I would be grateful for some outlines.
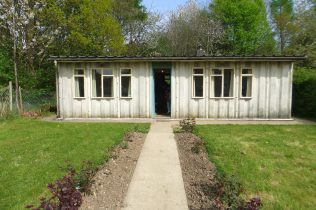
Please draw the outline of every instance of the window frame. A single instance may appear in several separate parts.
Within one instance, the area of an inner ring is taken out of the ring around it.
[[[252,66],[248,67],[244,66],[245,67],[241,67],[240,72],[240,86],[239,84],[240,90],[240,99],[252,99],[253,95],[253,84],[254,72],[254,68]],[[251,77],[251,96],[249,97],[243,97],[242,94],[242,81],[243,77]],[[250,74],[244,74],[241,72],[245,69],[251,69],[252,71],[252,73]]]
[[[86,80],[85,75],[86,71],[85,68],[74,68],[73,71],[73,86],[74,90],[73,93],[73,98],[76,99],[85,99],[86,97]],[[75,79],[77,78],[83,78],[84,94],[84,96],[82,97],[79,96],[78,98],[76,95],[76,83]],[[83,70],[83,74],[76,74],[75,71],[78,70]]]
[[[114,99],[115,97],[115,73],[113,68],[92,68],[91,71],[91,99]],[[101,97],[93,96],[93,71],[95,71],[96,70],[100,70],[101,72]],[[103,78],[105,77],[112,77],[112,96],[110,97],[105,97],[104,94],[103,89],[104,91],[103,82]],[[112,75],[104,75],[103,72],[105,70],[110,70],[112,71]]]
[[[132,79],[133,69],[129,67],[123,67],[125,68],[120,68],[120,83],[119,83],[120,85],[119,86],[120,98],[125,99],[132,99],[133,97],[132,90],[133,84]],[[127,97],[123,96],[122,96],[122,77],[130,77],[130,79],[131,85],[130,83],[131,88],[131,92],[130,96]],[[130,74],[122,74],[122,70],[125,70],[123,69],[128,69],[130,70]]]
[[[195,67],[193,68],[192,69],[191,90],[192,90],[191,92],[193,100],[194,99],[204,99],[205,97],[205,68],[203,67]],[[194,79],[195,76],[202,76],[203,78],[203,96],[195,96],[195,92]],[[199,69],[203,70],[203,73],[201,74],[196,74],[195,75],[194,70],[196,70]]]
[[[212,99],[234,99],[235,97],[235,86],[236,72],[234,67],[214,67],[210,69],[209,80],[209,98]],[[233,72],[233,95],[231,96],[225,97],[224,94],[224,70],[227,69],[234,71]],[[221,92],[221,96],[219,97],[211,96],[211,85],[213,84],[212,81],[212,77],[220,77],[218,76],[222,77],[222,83]],[[213,74],[213,70],[220,70],[221,72],[221,74]]]

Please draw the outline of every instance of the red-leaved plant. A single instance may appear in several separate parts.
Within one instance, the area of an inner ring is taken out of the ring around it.
[[[82,196],[80,192],[76,187],[75,179],[74,178],[76,174],[74,170],[72,170],[65,176],[60,180],[57,180],[54,184],[50,184],[49,183],[48,188],[52,194],[51,198],[45,199],[47,198],[41,198],[40,200],[40,204],[38,207],[34,207],[34,205],[27,205],[26,208],[33,210],[78,210],[82,203]]]

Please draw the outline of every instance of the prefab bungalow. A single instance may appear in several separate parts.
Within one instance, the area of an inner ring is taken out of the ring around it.
[[[169,117],[175,119],[190,117],[209,119],[287,119],[291,118],[293,68],[294,62],[305,58],[297,56],[217,56],[175,57],[101,57],[81,56],[73,57],[54,56],[50,59],[55,61],[57,72],[56,76],[57,82],[57,100],[58,116],[63,119],[76,118],[150,118]]]

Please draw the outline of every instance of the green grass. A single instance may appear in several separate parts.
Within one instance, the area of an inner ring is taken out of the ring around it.
[[[195,132],[206,141],[206,145],[210,160],[214,162],[220,172],[235,176],[245,188],[245,192],[244,197],[249,198],[256,196],[260,196],[264,203],[264,209],[290,209],[301,210],[315,209],[316,203],[316,126],[310,125],[289,125],[285,126],[281,125],[276,126],[266,125],[199,125]]]
[[[69,163],[78,168],[84,160],[92,161],[95,165],[99,165],[103,163],[108,155],[107,151],[115,146],[122,140],[125,133],[132,130],[147,132],[150,124],[95,123],[44,122],[34,120],[19,119],[15,120],[0,121],[0,209],[23,209],[26,204],[37,203],[40,196],[47,193],[46,185],[64,176],[66,171],[61,169],[61,167],[66,167]]]

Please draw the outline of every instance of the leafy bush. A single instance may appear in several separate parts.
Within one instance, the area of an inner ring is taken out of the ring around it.
[[[94,182],[93,178],[96,173],[96,167],[89,161],[84,161],[79,172],[77,173],[75,177],[74,177],[77,189],[78,189],[83,193],[90,194],[92,185]]]
[[[197,142],[196,140],[191,148],[191,151],[195,154],[199,154],[201,150],[205,147],[204,143],[205,142],[201,140],[197,140]]]
[[[38,207],[34,207],[34,205],[27,205],[26,208],[34,210],[42,210],[40,209],[49,210],[58,210],[65,209],[78,210],[82,203],[82,196],[80,192],[76,187],[75,180],[74,178],[76,174],[75,171],[70,171],[69,173],[60,180],[57,180],[54,184],[50,184],[49,183],[48,188],[52,195],[49,199],[43,198],[40,199],[40,204]]]
[[[241,207],[239,207],[239,210],[259,210],[262,206],[262,202],[260,198],[252,198],[251,200],[247,202],[245,206]]]
[[[78,190],[83,193],[90,194],[92,185],[94,182],[93,178],[97,171],[97,167],[90,161],[83,161],[80,167],[80,168],[79,172],[76,172],[74,178],[75,185]],[[75,167],[73,165],[69,164],[65,167],[61,167],[59,168],[63,171],[76,171]]]
[[[250,201],[246,202],[242,199],[240,195],[244,190],[242,186],[236,179],[234,176],[227,176],[221,173],[216,173],[213,184],[207,188],[207,194],[216,200],[215,201],[213,205],[215,206],[212,206],[216,209],[227,209],[250,210],[258,210],[262,207],[262,203],[260,198],[252,198]]]
[[[312,118],[316,118],[316,69],[298,68],[296,68],[294,73],[293,90],[293,114],[299,116]]]
[[[188,118],[181,120],[179,124],[182,131],[187,132],[188,132],[192,133],[196,124],[196,122],[194,118]]]

